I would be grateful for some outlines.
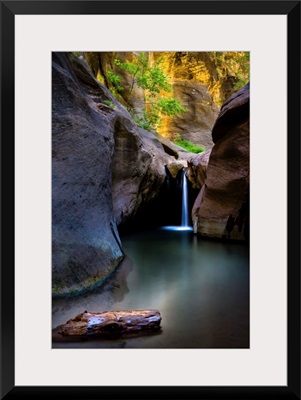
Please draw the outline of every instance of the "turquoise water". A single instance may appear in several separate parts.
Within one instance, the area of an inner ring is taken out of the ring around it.
[[[242,244],[211,241],[199,238],[190,231],[174,231],[158,229],[150,231],[140,232],[125,235],[121,238],[124,250],[127,256],[119,268],[104,286],[88,294],[76,298],[53,300],[53,311],[52,328],[65,322],[84,310],[95,312],[111,310],[144,309],[158,309],[162,317],[160,333],[143,336],[129,337],[125,335],[115,340],[92,339],[79,342],[65,343],[53,343],[53,347],[128,348],[249,348],[249,255],[248,246]]]

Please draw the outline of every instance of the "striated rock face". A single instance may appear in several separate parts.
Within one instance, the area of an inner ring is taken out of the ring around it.
[[[65,53],[54,53],[52,63],[53,94],[52,113],[52,272],[52,290],[54,295],[72,295],[101,282],[112,272],[123,258],[123,254],[113,214],[111,191],[111,166],[114,149],[114,134],[113,125],[88,92],[95,90],[101,93],[93,78],[81,63],[73,64]]]
[[[105,280],[119,264],[124,257],[117,228],[132,221],[138,212],[148,209],[149,205],[157,199],[166,177],[166,166],[176,159],[168,155],[156,137],[140,128],[136,125],[125,108],[115,99],[107,88],[95,80],[85,61],[76,58],[65,53],[54,53],[52,62],[53,92],[52,117],[52,261],[52,287],[53,295],[73,295],[99,284]]]
[[[184,81],[176,81],[173,85],[173,94],[175,98],[181,101],[181,105],[188,110],[178,116],[170,117],[163,117],[162,120],[161,127],[158,129],[160,133],[170,137],[170,132],[174,137],[178,134],[184,139],[188,140],[195,144],[207,149],[212,148],[213,144],[211,133],[214,124],[219,112],[219,109],[212,99],[206,87],[196,82]]]
[[[144,90],[138,87],[133,80],[132,76],[126,71],[115,65],[115,58],[123,62],[133,62],[136,52],[86,52],[85,57],[94,75],[108,87],[110,86],[108,74],[108,71],[111,71],[120,77],[120,85],[123,89],[118,92],[120,102],[128,108],[137,110],[138,115],[145,105]]]
[[[222,108],[212,134],[215,145],[212,150],[207,170],[207,178],[193,207],[192,216],[193,220],[197,220],[198,233],[204,236],[237,240],[246,240],[249,236],[249,84],[227,100]]]
[[[159,133],[170,138],[175,135],[180,134],[182,138],[188,140],[197,145],[203,146],[206,150],[212,148],[213,144],[211,133],[214,124],[219,112],[220,106],[226,98],[230,96],[236,83],[236,79],[232,77],[224,70],[222,75],[218,69],[217,62],[212,52],[155,52],[150,54],[156,59],[163,57],[165,70],[171,78],[173,89],[173,94],[182,104],[188,111],[172,118],[168,117],[163,117],[160,128],[158,129]]]
[[[228,53],[226,58],[233,68],[221,68],[218,58],[219,56],[213,52],[147,52],[150,64],[162,60],[160,65],[169,77],[172,88],[170,95],[176,98],[187,111],[177,116],[162,116],[161,124],[157,129],[158,133],[174,141],[178,134],[183,138],[207,149],[212,148],[213,144],[211,132],[219,112],[220,106],[223,102],[233,91],[238,79],[234,72],[238,68],[235,52]],[[135,110],[137,116],[141,116],[142,111],[145,106],[145,95],[144,90],[138,87],[129,73],[116,66],[114,60],[118,59],[122,62],[132,62],[138,52],[86,52],[85,57],[95,76],[108,87],[112,87],[109,81],[109,75],[110,71],[120,76],[120,85],[123,89],[118,94],[120,101],[131,111]]]
[[[131,225],[144,211],[147,216],[149,205],[157,200],[166,177],[165,167],[174,161],[175,156],[164,148],[155,135],[137,126],[125,108],[121,106],[119,102],[111,99],[117,106],[111,113],[115,142],[112,166],[112,192],[114,217],[120,230],[125,226]],[[133,84],[131,75],[116,66],[114,62],[116,58],[123,62],[133,60],[135,53],[129,52],[104,52],[100,53],[86,53],[85,56],[95,76],[100,76],[108,86],[108,71],[117,72],[121,79],[120,85],[125,89],[120,92],[121,97],[120,101],[129,109],[134,109],[138,110],[144,108],[144,91]],[[184,150],[176,146],[179,152]]]

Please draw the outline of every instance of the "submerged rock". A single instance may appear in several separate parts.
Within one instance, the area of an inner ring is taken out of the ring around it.
[[[212,132],[212,136],[215,143],[210,156],[205,183],[196,200],[192,212],[192,219],[197,222],[197,231],[203,236],[240,240],[247,240],[249,236],[249,84],[228,99],[223,106]]]

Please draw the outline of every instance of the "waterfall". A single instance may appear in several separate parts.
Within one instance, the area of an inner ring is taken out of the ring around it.
[[[187,179],[184,168],[183,170],[182,177],[182,209],[181,226],[184,227],[188,227],[188,194],[187,183]]]
[[[182,187],[182,195],[181,216],[181,225],[177,226],[165,226],[161,227],[161,229],[173,231],[192,231],[193,229],[189,224],[189,220],[188,199],[188,183],[187,176],[186,176],[184,168],[183,167],[182,174],[182,181],[181,179]]]

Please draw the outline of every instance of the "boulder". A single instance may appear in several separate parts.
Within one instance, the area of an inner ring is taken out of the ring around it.
[[[165,152],[168,154],[172,156],[177,160],[181,160],[182,162],[186,160],[189,160],[193,154],[194,153],[192,153],[177,145],[170,141],[170,140],[159,134],[155,135],[163,147]],[[187,162],[184,163],[187,164]]]
[[[206,174],[210,156],[212,150],[210,149],[206,151],[192,156],[188,161],[188,166],[186,170],[186,174],[188,178],[192,185],[193,190],[194,189],[201,189],[204,183],[206,178]]]
[[[175,161],[168,164],[167,168],[170,173],[171,177],[175,180],[180,170],[184,168],[184,166],[181,162]]]
[[[211,153],[207,169],[207,177],[192,210],[192,217],[197,226],[197,232],[203,236],[243,241],[248,239],[249,235],[249,84],[227,100],[222,108],[219,116],[213,129],[212,136],[215,143]]]

